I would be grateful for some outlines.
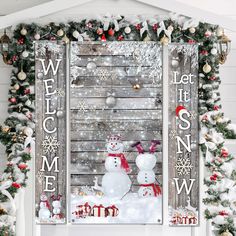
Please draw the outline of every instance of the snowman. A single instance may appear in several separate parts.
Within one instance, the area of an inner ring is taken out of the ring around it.
[[[52,201],[53,200],[52,204],[53,208],[53,216],[52,218],[56,220],[58,220],[62,219],[61,206],[61,200],[60,200],[62,196],[60,195],[56,196],[54,195],[52,196],[51,197]]]
[[[139,153],[139,154],[136,159],[136,164],[140,170],[137,177],[137,180],[140,186],[138,193],[139,197],[156,197],[161,194],[161,189],[159,185],[156,182],[155,174],[153,170],[156,164],[156,158],[154,154],[156,150],[156,146],[161,143],[159,141],[153,140],[149,149],[149,153],[145,153],[140,141],[132,145],[132,147],[136,147]]]
[[[128,192],[129,192],[131,185],[131,181],[127,173],[129,173],[130,169],[127,161],[123,153],[124,149],[124,146],[119,135],[112,135],[109,139],[107,145],[108,156],[107,157],[105,161],[105,168],[107,172],[103,177],[102,180],[102,190],[107,197],[112,198],[120,199]]]
[[[39,218],[41,220],[48,220],[50,218],[51,214],[49,208],[50,210],[50,207],[47,196],[44,194],[43,193],[40,197],[40,203]]]

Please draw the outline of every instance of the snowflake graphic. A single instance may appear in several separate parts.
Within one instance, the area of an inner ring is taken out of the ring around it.
[[[57,96],[62,97],[66,96],[65,95],[65,90],[64,92],[63,88],[57,88],[56,91]]]
[[[186,157],[188,158],[181,158],[181,157],[177,159],[177,163],[176,163],[175,167],[177,171],[178,175],[189,175],[191,170],[193,167],[193,165],[191,163],[190,158]]]
[[[98,76],[101,81],[105,81],[109,78],[110,74],[108,71],[109,70],[101,69],[98,71]]]
[[[81,100],[83,101],[79,101],[78,108],[83,114],[85,113],[87,109],[87,105],[85,101],[86,100]]]
[[[177,134],[175,130],[171,130],[169,134],[169,137],[172,139],[174,139],[176,135]]]
[[[60,142],[58,141],[57,141],[56,137],[48,136],[46,136],[42,143],[43,149],[44,147],[44,152],[46,153],[50,153],[55,152],[58,147],[60,146]]]
[[[43,182],[44,174],[43,172],[39,171],[38,170],[36,177],[37,175],[37,179],[39,183],[42,183]]]
[[[190,111],[190,120],[195,120],[197,116],[197,113],[194,111]]]

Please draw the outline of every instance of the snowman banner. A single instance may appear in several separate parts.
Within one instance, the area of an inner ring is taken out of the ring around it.
[[[198,131],[198,45],[182,45],[169,45],[169,128],[169,205],[169,221],[170,225],[182,225],[180,226],[198,225],[199,205],[199,166]]]
[[[67,180],[66,169],[67,164],[66,155],[66,131],[66,84],[66,47],[62,43],[44,41],[35,44],[36,82],[36,145],[35,168],[35,172],[36,176],[35,181],[36,222],[46,224],[65,223],[66,215],[66,178]]]
[[[79,43],[71,43],[70,81],[71,144],[71,221],[78,224],[91,223],[103,223],[120,224],[124,223],[153,224],[162,224],[162,218],[162,46],[154,42],[89,42]],[[89,211],[83,211],[86,204]]]

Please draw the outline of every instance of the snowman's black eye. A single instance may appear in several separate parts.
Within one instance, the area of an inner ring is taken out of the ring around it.
[[[110,144],[113,145],[113,143]]]
[[[117,146],[117,143],[116,144]]]

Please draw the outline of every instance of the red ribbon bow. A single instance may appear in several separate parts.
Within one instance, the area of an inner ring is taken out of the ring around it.
[[[119,157],[121,161],[121,167],[128,173],[130,172],[130,168],[128,163],[123,153],[114,154],[110,153],[109,152],[108,156],[113,157]]]
[[[162,192],[160,186],[158,184],[152,183],[150,184],[142,184],[139,186],[146,187],[152,187],[154,194],[155,197],[162,194],[160,193]]]

